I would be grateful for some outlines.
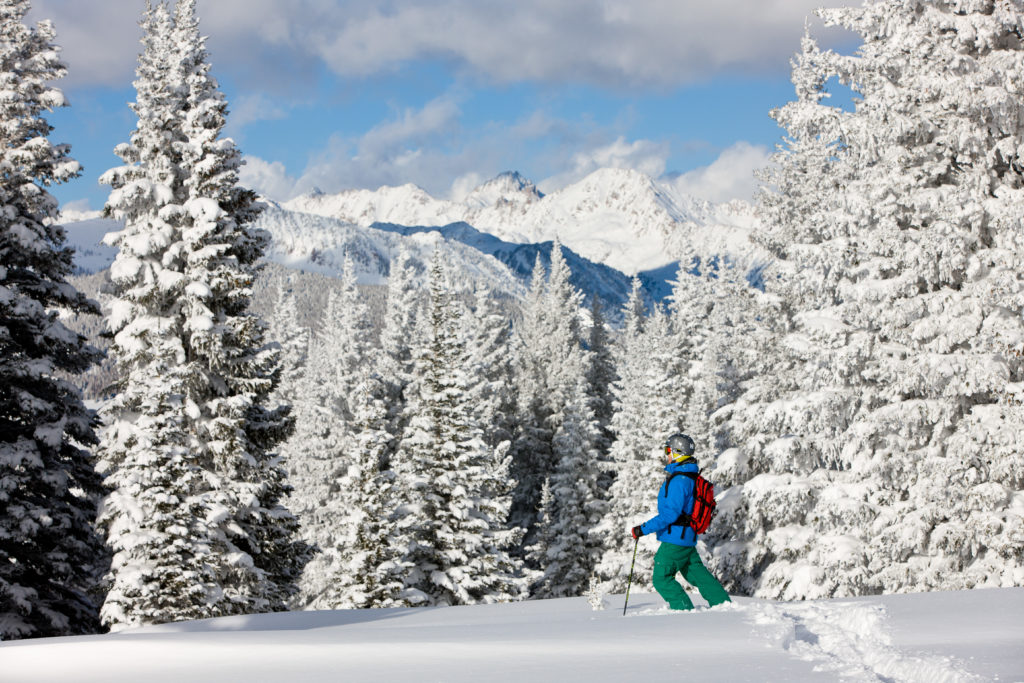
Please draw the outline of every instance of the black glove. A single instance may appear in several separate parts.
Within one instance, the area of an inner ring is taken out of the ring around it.
[[[642,526],[634,526],[631,531],[633,539],[637,539],[644,535],[642,530]]]

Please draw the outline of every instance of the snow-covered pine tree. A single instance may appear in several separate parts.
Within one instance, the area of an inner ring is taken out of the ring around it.
[[[855,30],[865,39],[857,57],[835,57],[835,73],[864,98],[851,116],[847,139],[857,174],[843,195],[853,204],[843,223],[851,231],[866,224],[874,229],[858,235],[858,267],[842,274],[842,321],[864,331],[873,361],[864,375],[870,387],[843,454],[861,472],[893,477],[874,500],[881,507],[868,548],[869,566],[884,591],[970,588],[981,585],[1024,585],[1024,516],[1014,501],[1024,490],[1016,455],[1001,446],[988,450],[983,444],[1019,439],[1018,421],[1001,401],[1006,384],[1024,381],[1024,361],[1002,352],[1024,340],[1024,144],[1024,38],[1024,3],[992,0],[974,2],[922,1],[911,7],[890,0],[855,9],[822,13],[827,22]],[[879,137],[876,127],[899,121]]]
[[[565,259],[560,241],[556,238],[553,242],[550,261],[551,265],[544,294],[543,318],[547,332],[546,345],[551,355],[545,359],[545,375],[548,392],[547,399],[550,414],[549,427],[554,433],[562,422],[562,409],[578,391],[580,378],[585,376],[590,364],[589,352],[584,350],[580,315],[583,294],[570,283],[571,272]]]
[[[768,336],[760,293],[750,285],[742,266],[721,258],[698,274],[681,269],[674,283],[670,301],[672,317],[671,328],[678,341],[677,352],[686,358],[687,364],[677,395],[682,415],[681,422],[686,433],[695,439],[700,450],[698,457],[706,468],[718,453],[733,446],[729,436],[727,423],[718,412],[738,399],[748,379],[772,370],[760,350]]]
[[[474,401],[487,444],[493,447],[513,439],[516,421],[516,399],[514,391],[514,374],[512,358],[512,337],[509,316],[492,292],[481,284],[477,284],[473,292],[472,309],[461,317],[467,329],[463,333],[466,340],[470,363],[478,380],[473,387]]]
[[[532,545],[543,482],[552,477],[561,457],[575,457],[571,454],[558,452],[554,439],[566,418],[567,407],[581,389],[590,398],[586,384],[580,384],[590,366],[590,352],[583,348],[580,315],[582,295],[569,281],[571,273],[565,260],[560,242],[556,237],[551,248],[550,271],[546,273],[538,256],[516,334],[516,371],[518,378],[518,430],[512,448],[514,477],[517,483],[513,521],[527,529],[527,542]],[[585,446],[597,469],[600,454],[591,441]],[[593,410],[588,408],[589,419],[594,420]]]
[[[592,533],[602,514],[602,472],[601,431],[593,410],[593,391],[588,382],[592,353],[583,348],[580,315],[582,295],[569,281],[570,271],[557,238],[552,245],[550,271],[542,287],[543,270],[538,262],[524,308],[519,340],[520,407],[522,412],[517,452],[521,458],[518,470],[529,482],[533,508],[525,510],[536,518],[544,481],[550,488],[552,508],[544,511],[545,522],[534,527],[537,536],[528,538],[528,558],[547,574],[536,583],[536,595],[581,595],[588,587],[598,553]]]
[[[378,357],[376,362],[380,376],[388,388],[389,431],[393,436],[389,451],[389,458],[394,451],[405,428],[404,420],[406,400],[406,389],[411,381],[413,366],[411,338],[417,326],[417,314],[421,293],[415,279],[415,271],[410,261],[410,255],[404,244],[390,264],[387,288],[387,303],[378,346]]]
[[[614,413],[614,401],[611,388],[617,377],[612,343],[600,298],[595,296],[592,301],[590,327],[587,344],[590,362],[586,372],[592,409],[599,429],[599,440],[597,446],[602,458],[607,454],[614,437],[609,427]]]
[[[358,279],[355,265],[350,255],[345,255],[339,289],[334,299],[334,306],[329,306],[320,335],[319,353],[323,356],[320,362],[329,371],[320,378],[335,387],[337,404],[335,412],[344,423],[350,423],[355,413],[348,401],[350,392],[365,376],[366,364],[370,358],[371,336],[372,328],[368,308],[360,293],[357,283]]]
[[[285,474],[272,450],[292,429],[287,407],[269,408],[265,405],[277,382],[278,352],[264,344],[264,323],[248,311],[252,283],[268,236],[246,226],[258,212],[252,193],[236,186],[241,156],[231,140],[221,137],[227,106],[209,70],[192,0],[180,0],[173,17],[165,4],[148,4],[142,22],[144,36],[136,83],[138,125],[129,142],[116,148],[126,165],[107,172],[102,179],[113,188],[105,211],[126,223],[110,240],[120,250],[110,273],[114,296],[108,321],[120,374],[119,393],[104,409],[105,428],[100,450],[102,469],[112,490],[99,517],[114,556],[102,619],[115,626],[284,609],[309,554],[307,545],[296,539],[297,521],[279,501],[288,491]]]
[[[569,398],[563,409],[562,420],[553,438],[553,448],[558,457],[553,472],[546,482],[547,502],[538,527],[538,542],[527,557],[541,570],[530,595],[542,598],[580,596],[588,590],[601,554],[603,537],[597,528],[606,510],[599,447],[601,436],[597,421],[593,414],[586,375],[580,374],[577,379],[577,390]]]
[[[512,462],[511,473],[516,484],[513,493],[512,523],[526,529],[528,540],[539,518],[541,491],[550,473],[552,432],[548,424],[545,400],[545,379],[544,346],[546,339],[546,322],[544,310],[544,296],[547,274],[539,253],[535,261],[527,294],[521,310],[521,316],[514,330],[515,368],[517,403],[516,431],[511,449]]]
[[[752,338],[753,349],[767,364],[747,382],[739,399],[723,411],[724,428],[735,447],[725,450],[717,459],[713,475],[718,491],[718,513],[709,537],[714,545],[713,567],[731,592],[807,597],[807,563],[788,564],[805,552],[820,527],[814,524],[818,495],[826,490],[837,511],[826,518],[846,519],[851,527],[868,525],[863,506],[844,499],[847,489],[839,480],[844,476],[835,455],[859,398],[859,390],[836,379],[824,361],[839,353],[844,343],[840,327],[823,324],[828,316],[797,317],[795,310],[826,310],[839,301],[834,279],[839,270],[826,256],[820,245],[833,237],[828,226],[832,215],[841,211],[833,188],[848,182],[849,168],[837,162],[841,149],[840,109],[826,106],[828,78],[816,42],[805,36],[791,74],[798,99],[773,113],[788,134],[762,178],[768,187],[759,198],[760,229],[752,237],[776,257],[765,279],[768,294],[760,299],[764,336]],[[846,556],[830,549],[841,535],[827,538],[822,552],[817,551],[812,561],[823,567],[832,562],[847,563]],[[852,583],[838,592],[863,593],[863,575],[827,571]],[[790,593],[787,572],[798,577]],[[766,571],[775,566],[774,578],[766,579]],[[822,594],[837,592],[832,584]]]
[[[608,454],[615,477],[607,495],[607,508],[596,530],[602,540],[603,550],[596,571],[604,592],[620,592],[625,590],[633,548],[629,529],[651,517],[656,511],[656,494],[663,479],[661,445],[665,437],[682,430],[680,400],[687,362],[681,352],[678,336],[671,327],[669,318],[661,307],[655,307],[648,318],[645,310],[640,282],[634,277],[631,294],[624,308],[624,320],[615,355],[618,377],[612,387],[615,411],[610,427],[615,437]],[[650,587],[651,555],[637,556],[637,567],[634,578],[638,586]]]
[[[337,539],[331,553],[336,556],[337,567],[320,593],[305,605],[309,608],[360,608],[387,607],[401,604],[402,578],[410,568],[401,563],[395,548],[396,538],[394,516],[397,505],[397,492],[394,486],[394,473],[384,468],[391,438],[388,428],[387,389],[383,382],[366,368],[363,379],[349,393],[349,405],[352,411],[349,466],[338,487],[337,498],[347,515],[337,520],[333,535]]]
[[[779,157],[781,173],[796,185],[796,200],[776,203],[778,220],[765,223],[780,257],[793,264],[795,284],[804,292],[793,317],[796,329],[784,340],[796,353],[805,400],[786,408],[825,437],[811,447],[805,434],[768,443],[763,452],[773,469],[743,485],[747,510],[761,516],[761,594],[798,597],[869,592],[1020,584],[1024,578],[1023,520],[1011,503],[1023,488],[1019,467],[1009,463],[1006,443],[1019,438],[1018,421],[1002,402],[1006,387],[1021,382],[1022,361],[1004,353],[1024,336],[1021,256],[1022,136],[1022,5],[1018,2],[884,1],[822,13],[826,21],[859,33],[864,43],[852,57],[818,50],[808,39],[793,72],[799,99],[775,115],[800,146]],[[823,106],[818,91],[833,76],[857,95],[850,111]],[[806,218],[787,210],[806,202],[800,192],[824,208]],[[812,186],[800,184],[805,169],[820,166],[821,175]],[[821,158],[822,140],[831,144],[831,157]]]
[[[56,223],[57,201],[44,187],[76,177],[80,170],[66,146],[49,142],[52,128],[43,115],[66,104],[62,93],[49,83],[65,75],[51,22],[44,21],[31,28],[23,22],[30,6],[28,0],[0,0],[0,131],[0,411],[0,639],[89,633],[99,630],[98,606],[89,594],[107,556],[93,523],[101,490],[91,454],[85,449],[96,444],[96,416],[83,405],[80,391],[59,373],[79,374],[98,361],[100,353],[60,322],[59,311],[98,314],[98,307],[65,281],[72,270],[72,250],[64,245],[65,231]]]
[[[344,326],[347,319],[341,293],[331,290],[315,333],[310,340],[307,360],[298,383],[299,400],[295,403],[296,430],[285,447],[294,489],[292,494],[293,508],[303,521],[304,531],[310,531],[309,520],[304,518],[304,511],[318,509],[326,501],[326,488],[321,492],[316,487],[330,487],[334,480],[329,473],[337,470],[335,458],[343,449],[343,442],[346,431],[345,401],[349,387],[340,385],[336,381],[341,374],[337,356],[341,351],[340,344],[352,330]],[[342,279],[347,276],[343,268]],[[308,476],[309,482],[301,481]]]
[[[716,288],[720,259],[702,261],[694,271],[684,266],[680,267],[672,287],[670,298],[671,315],[670,324],[674,338],[675,352],[684,360],[675,386],[675,398],[682,428],[706,453],[712,446],[709,416],[713,409],[717,381],[713,367],[708,367],[705,356],[713,347],[716,328],[710,316],[716,302]]]
[[[114,239],[121,248],[111,270],[112,283],[121,294],[112,304],[107,324],[114,334],[111,352],[122,374],[117,393],[104,409],[105,426],[99,461],[111,492],[98,516],[114,554],[103,621],[112,625],[207,617],[206,605],[215,600],[219,589],[214,567],[203,562],[204,553],[226,553],[226,548],[206,522],[212,507],[202,495],[212,488],[205,482],[200,464],[190,454],[190,440],[186,432],[184,349],[176,330],[179,322],[165,302],[176,301],[182,289],[172,284],[181,280],[180,266],[165,268],[162,253],[180,237],[176,228],[158,216],[156,202],[171,203],[179,174],[177,160],[169,142],[177,105],[172,94],[159,88],[159,78],[172,62],[171,17],[165,5],[147,6],[142,22],[144,50],[139,61],[135,110],[140,122],[130,141],[115,150],[128,165],[102,177],[116,188],[108,202],[109,212],[126,220],[126,227]]]
[[[325,607],[324,596],[340,594],[331,592],[332,585],[345,580],[342,576],[346,571],[345,547],[348,542],[342,530],[348,528],[349,518],[353,513],[352,500],[344,495],[341,482],[350,467],[358,430],[351,401],[355,388],[365,381],[372,363],[369,355],[371,327],[367,308],[359,293],[354,263],[346,256],[342,268],[340,288],[330,294],[319,331],[313,343],[302,384],[303,389],[297,413],[298,425],[285,450],[288,459],[293,490],[289,505],[302,521],[303,537],[323,551],[309,563],[303,576],[298,604],[308,605],[310,600],[319,600],[318,604]]]
[[[298,420],[296,405],[300,399],[302,377],[308,360],[310,341],[310,330],[300,324],[296,302],[292,287],[292,279],[288,277],[278,281],[274,306],[268,323],[270,337],[281,345],[281,367],[279,383],[274,393],[274,399],[293,406],[293,414]]]
[[[326,410],[333,426],[331,436],[327,439],[329,447],[338,446],[345,433],[345,427],[352,417],[352,411],[348,405],[348,394],[363,376],[364,364],[369,360],[371,326],[367,307],[359,292],[354,263],[347,255],[341,270],[339,288],[330,293],[318,330],[309,352],[303,392],[314,399],[311,403],[321,411]]]
[[[447,605],[516,600],[526,593],[520,563],[508,553],[521,539],[522,530],[508,527],[512,485],[509,475],[508,443],[493,448],[487,445],[473,399],[474,377],[459,318],[467,313],[457,303],[437,252],[430,266],[429,298],[422,313],[414,350],[415,372],[410,391],[406,432],[396,455],[395,468],[399,474],[404,503],[397,521],[396,546],[404,551],[400,561],[410,567],[403,599],[409,604],[436,604]]]

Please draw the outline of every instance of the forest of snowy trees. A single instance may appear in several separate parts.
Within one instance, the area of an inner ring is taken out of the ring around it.
[[[719,514],[699,549],[732,594],[791,599],[1024,584],[1024,229],[1024,3],[1020,0],[869,0],[861,7],[820,11],[823,20],[860,36],[851,55],[823,49],[807,34],[793,63],[794,100],[771,113],[785,135],[764,178],[754,239],[775,258],[754,288],[730,261],[686,251],[666,306],[646,302],[638,281],[616,327],[572,286],[557,238],[547,268],[538,259],[524,300],[514,302],[460,282],[439,257],[417,269],[404,252],[391,261],[383,320],[374,320],[348,263],[316,326],[302,325],[286,278],[266,322],[251,310],[252,287],[269,237],[251,225],[261,206],[238,181],[241,153],[223,133],[228,105],[211,74],[193,0],[147,3],[133,109],[139,123],[116,152],[125,163],[103,175],[111,191],[105,211],[124,226],[108,238],[119,250],[101,301],[118,378],[97,414],[86,408],[73,378],[101,360],[101,352],[62,323],[61,314],[101,310],[69,284],[71,258],[48,186],[80,172],[67,145],[50,143],[45,113],[66,103],[50,82],[64,74],[51,24],[24,25],[29,0],[0,0],[0,136],[0,638],[36,637],[261,611],[468,604],[624,591],[633,547],[628,528],[652,516],[662,475],[658,450],[665,436],[682,430],[696,439],[698,460],[718,490]],[[651,557],[640,554],[633,582],[648,586]],[[830,106],[830,88],[853,92],[850,106]]]

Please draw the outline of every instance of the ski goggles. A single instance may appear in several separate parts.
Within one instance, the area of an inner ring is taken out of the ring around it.
[[[676,462],[681,462],[686,459],[692,457],[692,456],[687,455],[678,450],[673,448],[667,444],[663,446],[665,456],[669,456],[673,458]]]

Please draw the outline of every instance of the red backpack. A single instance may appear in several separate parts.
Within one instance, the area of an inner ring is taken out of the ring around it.
[[[668,487],[672,479],[678,475],[686,476],[694,480],[694,507],[692,513],[683,512],[673,524],[692,527],[698,535],[706,532],[716,513],[716,502],[714,496],[713,484],[702,477],[699,473],[687,472],[672,472],[666,479],[664,490],[667,497]]]

